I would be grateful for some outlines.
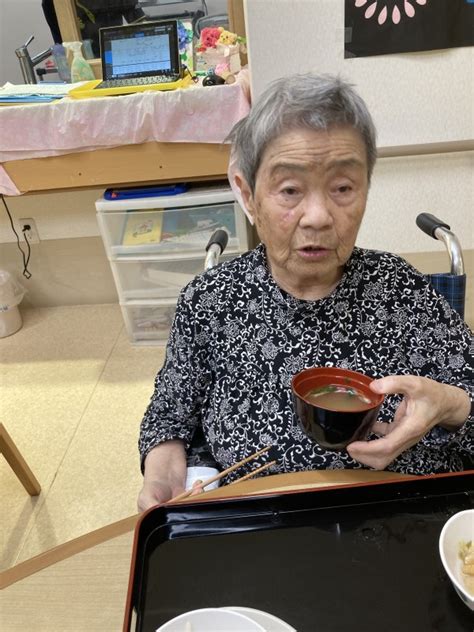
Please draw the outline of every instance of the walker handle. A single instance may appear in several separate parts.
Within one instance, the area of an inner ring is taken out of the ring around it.
[[[464,274],[464,264],[461,246],[455,234],[450,230],[450,226],[429,213],[422,213],[417,216],[416,221],[417,226],[432,238],[442,241],[445,245],[447,249],[451,264],[451,275],[459,276]]]
[[[435,239],[439,238],[435,234],[436,229],[440,228],[444,228],[450,231],[450,226],[430,213],[422,213],[417,216],[416,221],[417,226],[424,232],[429,236]]]
[[[206,247],[207,254],[206,254],[204,266],[205,270],[208,270],[217,265],[220,256],[224,251],[228,242],[228,233],[222,229],[217,229],[212,235]]]
[[[220,254],[223,253],[228,243],[228,234],[226,230],[218,229],[212,234],[206,247],[206,251],[209,251],[210,247],[215,244],[220,247]]]

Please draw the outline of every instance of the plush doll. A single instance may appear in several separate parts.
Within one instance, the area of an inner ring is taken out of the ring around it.
[[[229,61],[225,61],[225,62],[217,64],[215,68],[215,75],[222,78],[226,84],[230,84],[235,83],[236,80],[235,75],[230,72],[230,66]]]
[[[214,48],[221,34],[220,28],[216,27],[206,27],[201,31],[200,40],[200,46],[198,47],[198,51],[204,51],[210,48]]]
[[[199,72],[213,70],[219,65],[225,63],[225,77],[226,83],[231,83],[236,78],[229,75],[239,72],[241,68],[240,59],[240,53],[242,50],[245,39],[232,32],[226,30],[222,27],[206,27],[201,32],[199,45],[196,49],[196,68]]]
[[[230,32],[226,30],[221,28],[220,36],[217,43],[219,44],[228,45],[232,45],[236,43],[238,38],[238,36],[234,33]]]

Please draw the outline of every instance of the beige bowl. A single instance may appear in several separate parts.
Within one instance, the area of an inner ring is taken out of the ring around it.
[[[474,595],[470,594],[467,590],[464,582],[462,570],[462,562],[459,556],[459,547],[461,541],[472,541],[474,544],[474,509],[462,511],[453,515],[445,524],[441,532],[439,542],[439,552],[444,567],[457,593],[464,603],[472,610],[474,610]]]

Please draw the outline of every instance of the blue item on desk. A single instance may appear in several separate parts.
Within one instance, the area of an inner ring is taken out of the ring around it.
[[[176,195],[186,192],[188,189],[188,185],[184,183],[179,183],[177,184],[157,185],[153,185],[142,187],[138,187],[118,189],[107,189],[104,193],[104,199],[113,201],[127,199],[133,199],[145,197],[152,197]]]

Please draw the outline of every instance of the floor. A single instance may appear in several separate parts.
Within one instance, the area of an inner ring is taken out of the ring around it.
[[[128,342],[119,306],[108,304],[29,309],[22,311],[23,327],[16,333],[0,340],[0,419],[40,483],[43,490],[37,498],[28,495],[4,459],[0,457],[1,522],[0,571],[78,536],[136,513],[136,498],[141,485],[137,446],[139,424],[152,392],[155,374],[163,362],[164,350],[159,347],[134,347]]]

